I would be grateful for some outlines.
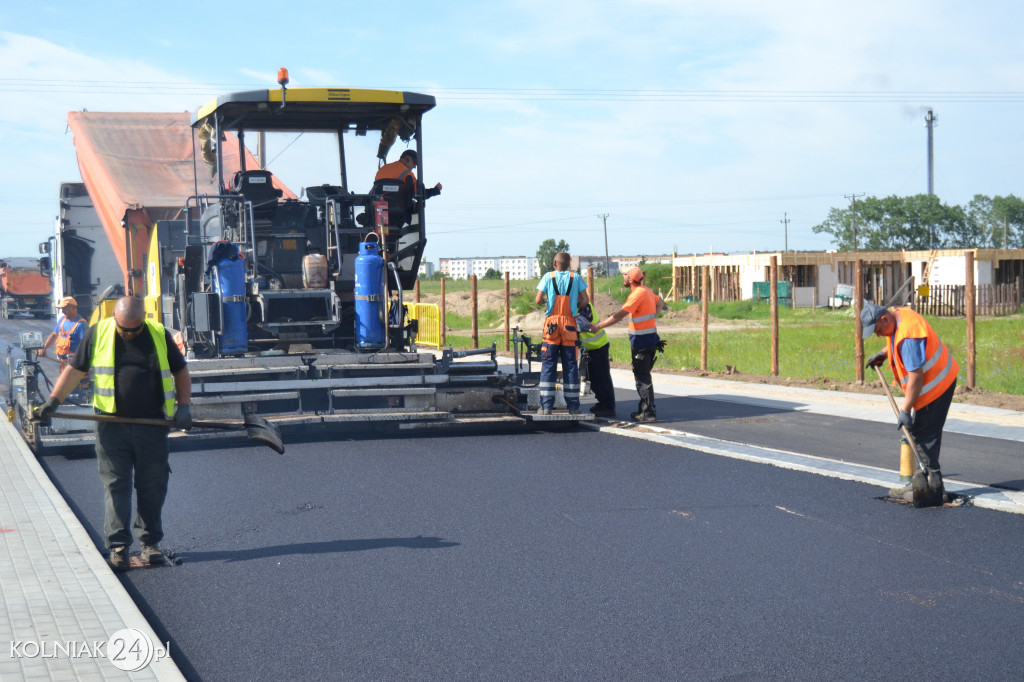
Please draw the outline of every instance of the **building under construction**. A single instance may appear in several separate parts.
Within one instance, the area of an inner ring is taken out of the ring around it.
[[[856,284],[857,262],[861,264],[864,298],[881,304],[913,302],[933,314],[962,315],[963,291],[967,280],[966,265],[968,253],[973,253],[974,277],[979,313],[1004,314],[1020,311],[1024,278],[1024,249],[941,249],[921,251],[777,252],[675,256],[673,260],[673,288],[669,297],[674,300],[701,299],[703,267],[709,269],[709,301],[737,301],[751,298],[767,290],[757,284],[770,281],[772,258],[777,260],[779,282],[786,282],[793,306],[824,307],[849,297]]]

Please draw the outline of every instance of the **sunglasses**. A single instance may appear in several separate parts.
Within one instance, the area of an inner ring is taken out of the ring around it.
[[[144,322],[135,327],[127,328],[129,327],[124,327],[119,324],[115,322],[117,329],[126,334],[137,333],[141,331],[144,327],[145,323]]]

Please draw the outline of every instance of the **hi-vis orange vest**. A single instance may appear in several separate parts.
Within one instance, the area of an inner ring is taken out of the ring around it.
[[[67,359],[72,353],[70,348],[71,338],[79,326],[85,322],[84,318],[79,317],[71,326],[66,328],[65,324],[72,321],[65,318],[62,320],[58,328],[58,337],[55,346],[55,352],[58,358],[63,359]]]
[[[888,354],[895,376],[905,390],[909,372],[904,365],[897,349],[903,339],[926,339],[925,364],[920,368],[923,373],[923,382],[920,394],[913,406],[915,410],[920,410],[941,396],[956,380],[959,370],[959,366],[946,347],[938,338],[934,331],[923,317],[909,308],[899,308],[894,311],[898,318],[896,333],[889,337]]]
[[[416,182],[416,177],[413,171],[406,166],[400,159],[396,161],[386,164],[379,169],[375,176],[375,180],[385,179],[390,180],[397,180],[403,182],[409,180],[414,191]]]
[[[658,298],[648,287],[640,286],[629,296],[637,299],[636,315],[629,313],[628,329],[631,336],[639,336],[657,333],[657,306]]]
[[[559,292],[557,280],[552,276],[551,281],[552,287],[556,294],[552,309],[552,313],[545,318],[543,340],[547,343],[557,345],[575,345],[577,338],[577,330],[575,318],[572,314],[571,296],[573,289],[575,273],[570,272],[566,293]]]

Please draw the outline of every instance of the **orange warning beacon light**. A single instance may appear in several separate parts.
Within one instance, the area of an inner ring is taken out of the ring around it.
[[[281,67],[278,71],[277,81],[282,87],[286,86],[289,82],[289,76],[287,68]]]

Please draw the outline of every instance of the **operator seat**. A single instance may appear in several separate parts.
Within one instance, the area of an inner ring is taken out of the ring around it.
[[[276,210],[278,200],[283,196],[282,190],[275,188],[271,172],[266,170],[247,170],[236,172],[233,178],[232,191],[242,196],[253,204],[254,219],[267,219],[272,218]]]
[[[406,182],[393,179],[380,179],[373,182],[372,192],[381,195],[388,203],[388,218],[389,227],[398,229],[410,222],[415,210],[415,204],[409,186]]]

